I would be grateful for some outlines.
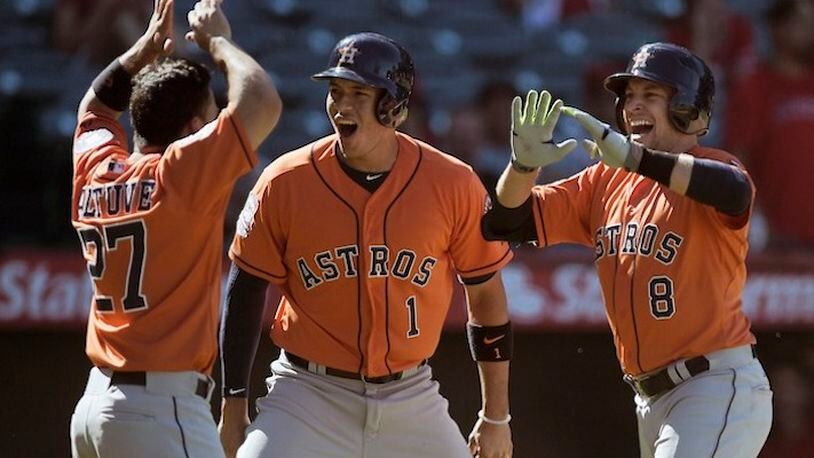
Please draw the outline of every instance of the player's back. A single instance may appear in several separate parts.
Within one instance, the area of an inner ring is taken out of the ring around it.
[[[245,136],[233,116],[224,111],[219,118],[192,135],[172,143],[163,151],[144,150],[143,155],[130,157],[126,147],[126,137],[115,120],[90,114],[81,119],[74,147],[74,170],[72,220],[82,242],[94,288],[94,296],[89,318],[87,348],[88,355],[96,366],[129,371],[175,371],[192,370],[209,373],[215,358],[222,260],[223,219],[232,187],[237,178],[249,170],[256,160],[254,153],[245,148]]]

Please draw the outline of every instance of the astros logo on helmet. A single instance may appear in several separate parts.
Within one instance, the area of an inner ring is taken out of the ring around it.
[[[377,105],[377,118],[381,124],[390,127],[396,127],[406,120],[408,112],[408,104],[415,78],[413,61],[408,52],[394,41],[385,36],[369,31],[348,36],[337,43],[332,52],[327,69],[311,77],[316,80],[336,78],[346,79],[385,90]]]
[[[625,72],[613,74],[605,80],[605,88],[617,95],[616,103],[617,125],[623,133],[628,133],[623,121],[622,112],[625,103],[627,83],[633,77],[645,79],[666,85],[675,91],[669,102],[669,118],[674,127],[684,133],[703,135],[708,129],[714,97],[714,79],[710,70],[704,62],[685,48],[669,43],[646,43],[633,55]],[[698,132],[690,132],[690,123],[698,119],[704,120],[704,127]]]

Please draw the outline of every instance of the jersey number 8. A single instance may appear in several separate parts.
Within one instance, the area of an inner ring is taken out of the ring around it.
[[[675,313],[674,287],[672,279],[666,276],[656,276],[651,278],[649,285],[649,301],[652,316],[658,320],[663,320],[671,318]]]

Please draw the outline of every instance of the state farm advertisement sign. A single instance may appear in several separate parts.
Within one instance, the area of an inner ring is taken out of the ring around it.
[[[581,251],[550,254],[534,250],[518,250],[515,259],[503,272],[513,322],[522,329],[575,330],[602,330],[607,328],[598,280],[590,256]],[[31,329],[83,329],[89,311],[92,289],[84,261],[77,252],[16,251],[4,253],[0,258],[0,328],[8,331]],[[749,275],[743,298],[743,307],[757,329],[782,329],[814,328],[814,257],[765,255],[749,260]],[[459,292],[448,318],[448,325],[459,330],[467,318]],[[272,306],[277,303],[278,296],[270,293],[269,301]]]

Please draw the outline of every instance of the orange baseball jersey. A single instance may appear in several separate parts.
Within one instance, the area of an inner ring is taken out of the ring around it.
[[[195,133],[171,144],[163,153],[151,153],[134,160],[128,153],[126,133],[115,119],[89,113],[81,119],[74,140],[72,222],[79,234],[94,287],[94,296],[88,323],[86,352],[96,366],[128,371],[174,371],[195,370],[209,374],[216,357],[223,242],[223,221],[231,190],[237,178],[250,170],[257,160],[235,115],[223,110],[219,117]]]
[[[506,242],[486,242],[480,232],[480,220],[489,201],[485,190],[470,166],[400,132],[397,160],[383,184],[372,194],[351,179],[342,169],[335,152],[337,136],[331,135],[283,156],[267,167],[246,202],[229,255],[242,270],[281,286],[283,296],[272,325],[271,337],[278,346],[321,365],[378,377],[414,366],[434,353],[452,297],[456,273],[467,279],[499,271],[513,256]]]
[[[734,218],[677,193],[649,178],[598,163],[569,179],[534,188],[534,214],[539,244],[543,247],[563,242],[572,242],[594,247],[598,272],[608,318],[623,371],[632,375],[639,375],[664,366],[676,360],[754,342],[748,318],[741,311],[741,297],[746,275],[747,236],[749,214]],[[690,154],[743,167],[732,155],[720,150],[695,147]]]

